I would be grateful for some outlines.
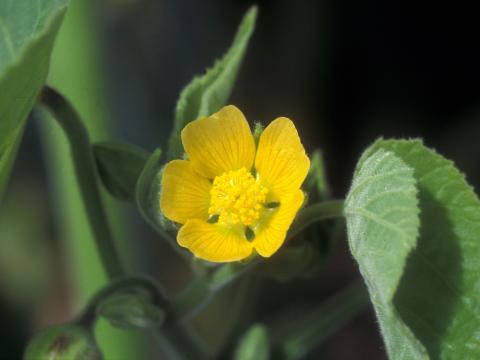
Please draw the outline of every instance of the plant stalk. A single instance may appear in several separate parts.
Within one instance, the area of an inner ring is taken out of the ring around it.
[[[69,141],[77,180],[80,188],[84,205],[86,210],[87,216],[90,222],[98,251],[102,260],[103,265],[110,279],[118,278],[125,275],[125,271],[120,261],[118,253],[114,243],[112,232],[108,223],[98,184],[98,176],[95,165],[91,145],[87,131],[83,123],[70,103],[60,94],[55,90],[47,86],[42,89],[39,98],[39,104],[45,106],[53,115],[53,116],[62,127]]]
[[[292,238],[301,231],[314,223],[318,221],[329,219],[341,218],[344,216],[343,213],[344,200],[330,200],[328,201],[320,202],[306,207],[301,210],[298,214],[288,233],[287,238]]]

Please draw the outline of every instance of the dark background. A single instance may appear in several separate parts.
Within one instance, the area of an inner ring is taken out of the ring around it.
[[[230,102],[243,110],[249,120],[267,123],[279,116],[287,116],[295,121],[308,152],[320,147],[324,151],[329,181],[335,197],[341,198],[347,193],[355,164],[362,151],[378,137],[422,137],[425,143],[456,163],[477,190],[480,184],[479,140],[480,56],[477,48],[479,36],[477,14],[471,2],[442,3],[367,0],[358,2],[341,0],[305,1],[256,1],[259,7],[257,26]],[[109,0],[99,6],[98,24],[105,44],[104,64],[114,125],[117,137],[151,150],[166,140],[171,127],[175,103],[180,91],[194,75],[200,73],[226,50],[243,14],[254,1],[203,1]],[[335,248],[322,273],[314,279],[279,284],[269,281],[262,284],[258,314],[265,308],[280,310],[293,303],[314,304],[326,298],[358,276],[356,267],[343,238]],[[323,344],[314,355],[327,359],[386,359],[372,310],[365,312]],[[0,290],[0,340],[10,358],[18,358],[29,335],[30,322],[28,311],[14,312]],[[39,146],[35,127],[29,125],[10,186],[27,179],[45,188],[41,155],[31,156]],[[156,236],[140,220],[134,222],[143,236],[150,238],[148,245],[168,258],[173,254],[167,245],[158,243]],[[169,275],[154,261],[145,265],[145,270],[163,279]],[[52,219],[45,219],[46,231],[55,232]],[[45,208],[49,208],[48,199],[43,199]]]

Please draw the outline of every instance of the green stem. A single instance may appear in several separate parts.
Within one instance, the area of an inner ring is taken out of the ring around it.
[[[288,238],[292,238],[301,231],[317,221],[329,219],[339,218],[343,217],[343,210],[344,200],[329,200],[331,201],[320,202],[306,207],[299,212],[295,220],[290,229],[288,234]]]
[[[349,285],[339,293],[316,308],[308,310],[300,315],[296,314],[292,320],[292,312],[287,313],[278,323],[272,325],[272,340],[273,346],[277,349],[279,358],[291,360],[305,358],[309,352],[327,338],[338,330],[359,313],[364,310],[369,303],[369,295],[362,281],[358,281]]]
[[[106,213],[102,202],[97,179],[97,175],[91,145],[87,131],[78,115],[69,102],[55,90],[49,87],[44,87],[39,98],[39,103],[47,107],[52,113],[63,129],[69,141],[72,154],[77,181],[78,181],[87,215],[93,231],[97,247],[107,274],[111,279],[121,277],[125,274],[116,249],[114,245],[112,233],[106,218]]]
[[[184,291],[181,292],[171,303],[168,313],[170,317],[167,321],[165,325],[186,321],[198,313],[210,300],[215,294],[225,286],[236,280],[245,273],[250,271],[262,261],[262,257],[254,256],[245,262],[238,262],[226,264],[221,266],[209,275],[194,278]],[[315,204],[305,208],[299,212],[295,221],[287,234],[286,241],[292,238],[302,230],[314,223],[321,220],[343,217],[343,200],[333,200]]]

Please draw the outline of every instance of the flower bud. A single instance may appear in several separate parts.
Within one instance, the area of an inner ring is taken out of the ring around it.
[[[72,359],[79,360],[101,360],[102,356],[93,336],[88,330],[80,326],[69,324],[63,324],[50,327],[42,331],[31,340],[26,350],[24,360],[68,360]]]

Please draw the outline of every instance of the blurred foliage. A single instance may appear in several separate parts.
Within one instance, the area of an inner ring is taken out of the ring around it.
[[[269,348],[268,331],[264,326],[259,324],[255,324],[250,328],[248,330],[241,339],[236,350],[234,357],[235,360],[268,360],[270,357]]]
[[[25,352],[24,359],[27,360],[81,360],[102,360],[102,355],[91,332],[81,327],[71,324],[66,325],[59,325],[50,327],[42,331],[33,338]]]
[[[37,306],[48,296],[54,273],[55,256],[53,252],[54,248],[49,235],[48,226],[49,222],[43,204],[47,201],[36,184],[27,182],[14,184],[11,190],[15,197],[7,196],[0,209],[0,295],[16,306],[27,308]]]

